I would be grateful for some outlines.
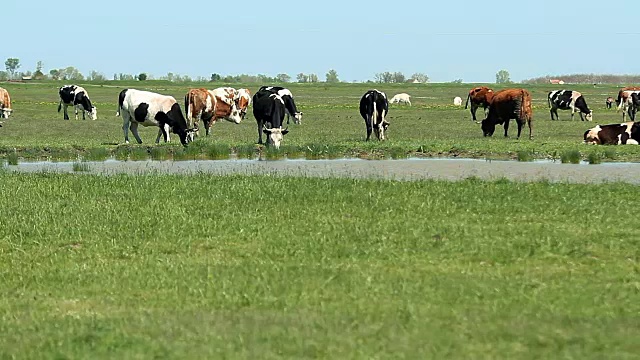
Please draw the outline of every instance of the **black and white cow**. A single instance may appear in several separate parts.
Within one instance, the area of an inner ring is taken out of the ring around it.
[[[155,143],[159,143],[160,137],[163,136],[165,142],[170,142],[169,135],[170,130],[179,136],[182,144],[185,146],[194,138],[195,129],[188,129],[186,120],[179,105],[173,97],[150,92],[131,89],[125,89],[120,92],[118,102],[118,108],[116,116],[122,115],[123,121],[123,127],[125,142],[129,144],[128,132],[130,128],[138,143],[143,143],[138,133],[138,125],[159,127],[158,135]]]
[[[372,130],[373,130],[378,140],[385,140],[385,133],[390,123],[384,119],[388,112],[389,103],[386,94],[383,92],[374,89],[366,92],[361,99],[360,104],[360,113],[365,121],[367,133],[366,141],[369,141]]]
[[[583,96],[580,92],[569,90],[556,90],[548,93],[548,103],[550,108],[551,120],[559,120],[557,109],[566,110],[571,110],[571,120],[573,120],[575,111],[579,111],[581,119],[582,120],[592,121],[592,110],[589,109]],[[555,119],[553,118],[555,113]]]
[[[637,112],[640,108],[640,93],[634,93],[636,92],[632,93],[627,101],[629,102],[628,109],[628,114],[631,120],[635,122],[635,117]]]
[[[60,101],[58,107],[58,112],[60,112],[61,108],[64,108],[64,120],[69,120],[67,109],[68,106],[75,106],[75,119],[78,120],[78,110],[80,109],[82,112],[83,121],[85,118],[85,113],[89,113],[92,120],[97,120],[97,110],[95,106],[93,106],[87,92],[84,88],[74,85],[64,85],[59,90]]]
[[[638,145],[640,142],[640,123],[636,122],[624,122],[626,123],[603,125],[597,125],[596,127],[586,130],[584,134],[584,143],[589,144],[611,145],[630,144]]]
[[[292,94],[290,90],[283,87],[275,86],[261,86],[257,93],[253,96],[258,95],[258,97],[266,96],[270,94],[276,94],[280,96],[284,102],[287,116],[287,124],[289,124],[290,117],[294,117],[294,124],[300,124],[301,122],[303,113],[298,111]]]
[[[253,95],[253,113],[257,123],[258,135],[259,133],[258,143],[262,145],[262,133],[264,132],[267,137],[267,144],[271,144],[277,149],[279,148],[284,136],[288,133],[288,128],[282,129],[284,117],[286,111],[285,102],[279,94],[273,94],[258,96],[259,92]]]

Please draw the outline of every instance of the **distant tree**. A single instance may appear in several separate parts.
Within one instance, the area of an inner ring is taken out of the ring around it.
[[[411,77],[411,79],[416,80],[417,80],[421,83],[427,83],[429,80],[429,78],[426,74],[422,73],[414,73]]]
[[[105,81],[106,79],[105,75],[95,70],[91,70],[90,74],[87,79],[87,80],[92,81]]]
[[[10,74],[11,78],[13,78],[18,68],[20,68],[20,60],[17,58],[8,58],[5,62],[5,66],[8,73]]]
[[[393,75],[392,81],[395,83],[404,83],[406,79],[404,75],[400,72],[394,72]]]
[[[463,80],[461,79],[458,79],[451,81],[451,83],[456,84],[462,84],[463,82]]]
[[[149,76],[145,73],[140,73],[139,75],[138,73],[137,80],[140,81],[146,81],[148,77]]]
[[[309,74],[308,77],[308,82],[314,83],[318,82],[318,76],[315,74]]]
[[[511,83],[510,76],[509,72],[506,70],[501,70],[496,73],[496,83],[499,84],[506,84]]]
[[[308,82],[309,79],[308,76],[303,73],[300,73],[296,75],[296,79],[298,83],[304,83]]]
[[[58,69],[59,75],[59,79],[66,80],[71,80],[75,81],[84,80],[84,76],[74,67],[73,66],[69,66],[69,67],[62,69]]]
[[[9,79],[9,73],[5,71],[0,71],[0,81],[5,81]]]
[[[219,82],[221,79],[221,75],[216,73],[215,73],[211,74],[211,76],[210,81],[213,82]]]
[[[393,74],[387,71],[384,72],[375,74],[375,76],[376,82],[381,83],[391,83],[393,80]]]
[[[291,76],[290,76],[287,74],[282,73],[276,75],[276,80],[279,82],[287,83],[291,80]]]
[[[34,73],[33,74],[33,78],[36,79],[44,79],[45,77],[44,73],[42,71],[43,66],[43,62],[42,61],[38,61],[36,65],[36,69]]]
[[[333,69],[330,69],[326,74],[326,82],[329,83],[335,83],[339,82],[337,71]]]
[[[53,80],[60,80],[61,74],[59,69],[51,69],[49,72],[49,74]]]

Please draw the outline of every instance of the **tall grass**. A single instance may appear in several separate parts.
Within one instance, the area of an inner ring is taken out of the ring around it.
[[[19,157],[17,153],[18,152],[11,152],[6,155],[6,160],[8,165],[18,165]]]
[[[581,160],[581,156],[580,151],[576,150],[566,150],[561,153],[560,158],[562,163],[566,163],[579,164]]]
[[[11,196],[0,196],[0,272],[2,279],[0,353],[7,358],[399,358],[494,358],[543,359],[559,357],[587,359],[634,358],[638,352],[637,335],[640,330],[636,279],[638,242],[633,233],[610,225],[629,216],[619,199],[634,198],[637,188],[618,184],[576,185],[541,183],[486,182],[476,179],[458,182],[422,181],[415,182],[216,175],[80,176],[45,173],[28,175],[0,172],[0,192]]]

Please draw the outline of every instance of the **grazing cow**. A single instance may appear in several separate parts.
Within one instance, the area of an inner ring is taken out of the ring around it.
[[[462,98],[460,97],[455,97],[453,101],[454,105],[457,106],[461,106],[462,104]]]
[[[557,109],[566,110],[571,110],[571,120],[573,120],[575,111],[579,111],[581,119],[582,120],[592,121],[592,110],[589,109],[583,96],[580,92],[569,90],[556,90],[548,93],[548,104],[550,108],[551,120],[559,120]],[[586,117],[582,115],[586,113]],[[553,118],[555,113],[555,119]]]
[[[640,142],[640,123],[634,122],[624,122],[626,123],[603,125],[597,125],[596,127],[586,130],[584,134],[584,143],[589,144],[611,145],[630,144],[638,145]]]
[[[251,94],[250,90],[245,88],[242,88],[237,90],[237,94],[236,105],[239,111],[242,118],[243,119],[245,118],[246,114],[251,103]]]
[[[622,115],[623,123],[627,113],[633,121],[634,116],[632,115],[632,111],[633,106],[632,97],[633,94],[640,94],[640,88],[630,87],[628,88],[624,88],[619,91],[618,97],[616,101],[618,104],[617,110],[619,111],[622,110]]]
[[[85,113],[89,113],[92,120],[97,120],[97,110],[95,106],[93,106],[87,92],[84,88],[74,85],[64,85],[59,90],[60,101],[58,107],[58,113],[63,107],[64,120],[69,120],[67,109],[68,106],[74,106],[75,110],[75,119],[78,120],[78,110],[82,110],[82,117],[85,121]]]
[[[199,130],[198,121],[203,120],[206,132],[206,136],[210,136],[210,128],[217,120],[222,119],[239,124],[242,120],[242,115],[236,104],[236,89],[224,87],[212,90],[208,90],[203,88],[197,89],[191,89],[185,96],[185,106],[187,123],[190,128],[194,128],[197,136]]]
[[[284,99],[278,94],[260,95],[258,91],[253,97],[253,113],[257,122],[258,136],[258,144],[263,144],[262,139],[262,132],[267,136],[267,145],[272,145],[278,150],[284,137],[288,132],[288,128],[282,129],[286,108]]]
[[[466,102],[465,109],[467,109],[470,101],[471,103],[471,108],[472,120],[476,122],[476,112],[478,107],[482,106],[485,112],[485,118],[487,115],[487,110],[491,102],[494,95],[494,91],[488,87],[482,86],[481,87],[477,87],[470,90]]]
[[[0,88],[0,118],[8,118],[13,110],[12,111],[10,96],[7,90],[3,88]]]
[[[290,117],[294,117],[294,123],[300,125],[303,113],[298,111],[292,94],[290,90],[282,87],[274,86],[263,86],[259,88],[257,93],[258,97],[266,96],[272,94],[276,94],[280,96],[284,102],[287,116],[287,124],[289,124]],[[254,95],[254,102],[256,97]]]
[[[492,136],[495,130],[496,124],[504,124],[504,136],[507,137],[509,124],[510,119],[515,119],[518,126],[518,138],[520,137],[522,128],[525,123],[528,123],[529,129],[529,138],[533,139],[532,128],[532,124],[533,116],[531,104],[531,94],[526,89],[506,89],[494,93],[487,117],[481,122],[481,126],[484,136]]]
[[[116,116],[122,115],[123,121],[123,127],[125,142],[129,144],[128,131],[130,129],[138,143],[143,143],[138,133],[138,125],[159,127],[158,135],[155,143],[159,143],[161,135],[166,143],[170,141],[169,134],[170,130],[179,136],[181,143],[185,146],[193,139],[195,130],[189,128],[179,105],[173,97],[159,94],[151,92],[132,89],[125,89],[120,92],[118,100],[118,108]]]
[[[390,103],[394,104],[397,103],[397,104],[404,103],[409,104],[407,105],[411,106],[410,95],[405,93],[401,93],[394,95],[389,102]]]
[[[606,101],[606,105],[607,109],[611,109],[612,107],[612,105],[615,101],[616,100],[612,97],[607,97]]]
[[[635,121],[635,117],[638,110],[640,106],[640,93],[634,93],[633,92],[628,100],[629,104],[630,103],[628,107],[628,112],[629,116],[632,121]]]
[[[359,108],[361,115],[365,121],[367,133],[366,141],[369,141],[372,130],[373,130],[378,140],[385,140],[385,133],[390,123],[384,119],[388,112],[388,101],[385,93],[377,90],[377,88],[366,92],[361,99]]]

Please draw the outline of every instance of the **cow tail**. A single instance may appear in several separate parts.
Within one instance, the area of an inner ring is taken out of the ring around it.
[[[549,108],[551,108],[551,93],[549,93],[547,97],[548,103]]]
[[[185,96],[185,110],[186,118],[187,122],[189,122],[191,110],[190,112],[190,98],[191,92],[189,91]]]
[[[377,102],[375,97],[373,103],[372,121],[372,126],[376,126],[375,125],[377,121],[378,112],[377,107]]]
[[[470,99],[471,93],[471,91],[468,95],[465,106],[465,109],[467,109]]]
[[[530,104],[529,94],[523,89],[522,91],[521,89],[521,94],[522,98],[520,111],[521,113],[521,118],[526,121],[530,121],[530,115],[528,111],[527,110],[527,104]]]

